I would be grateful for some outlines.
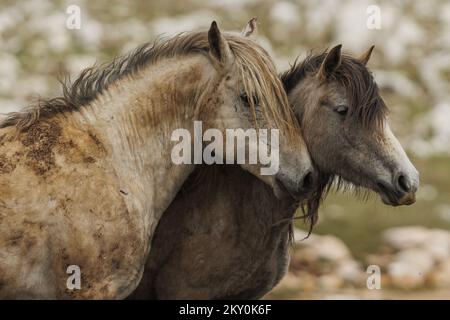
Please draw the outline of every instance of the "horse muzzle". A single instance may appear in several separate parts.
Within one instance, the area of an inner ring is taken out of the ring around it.
[[[378,192],[381,196],[382,200],[385,204],[395,206],[406,205],[410,205],[415,203],[416,199],[416,193],[418,189],[419,183],[418,176],[411,177],[407,175],[400,172],[401,173],[396,174],[394,179],[392,183],[387,183],[383,181],[378,181],[377,184]]]

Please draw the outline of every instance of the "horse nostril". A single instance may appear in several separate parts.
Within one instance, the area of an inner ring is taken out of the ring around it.
[[[314,185],[314,177],[312,172],[310,171],[304,176],[301,187],[300,189],[303,191],[310,191],[313,189]]]
[[[409,193],[411,190],[411,184],[409,180],[405,175],[402,174],[398,176],[397,182],[400,189],[402,191],[406,193]]]

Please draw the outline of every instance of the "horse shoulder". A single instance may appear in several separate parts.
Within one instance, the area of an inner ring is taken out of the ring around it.
[[[128,284],[136,282],[140,272],[140,261],[146,250],[139,217],[128,209],[115,174],[108,162],[108,151],[95,131],[81,129],[55,118],[37,122],[26,130],[17,134],[13,128],[1,129],[0,134],[0,253],[0,295],[29,297],[114,297],[127,295]],[[78,265],[82,274],[82,290],[67,290],[67,266]],[[33,287],[34,282],[41,285]]]

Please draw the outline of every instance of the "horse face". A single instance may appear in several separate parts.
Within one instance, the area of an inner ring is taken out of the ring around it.
[[[333,175],[337,175],[357,186],[369,188],[378,193],[385,204],[396,206],[415,203],[415,196],[419,183],[419,174],[408,158],[400,144],[390,129],[385,116],[385,106],[372,77],[365,66],[370,56],[372,48],[358,60],[347,56],[341,56],[340,46],[334,48],[327,54],[318,71],[309,75],[296,86],[289,95],[297,115],[301,120],[302,131],[312,156],[321,171]],[[367,91],[358,92],[358,86]],[[343,77],[355,79],[342,81]],[[356,99],[359,95],[365,99]],[[347,86],[354,86],[351,90]],[[359,103],[367,105],[357,105]]]
[[[209,31],[209,40],[211,61],[217,74],[221,79],[214,92],[216,106],[214,126],[223,132],[226,138],[222,156],[224,163],[236,163],[273,187],[276,195],[281,196],[290,195],[296,198],[306,196],[309,191],[313,189],[315,173],[310,157],[295,118],[291,112],[285,92],[269,56],[257,43],[243,36],[236,35],[230,36],[233,40],[233,51],[224,36],[223,37],[214,22]],[[290,123],[295,134],[288,131],[286,123]],[[235,162],[229,161],[229,154],[234,154]]]

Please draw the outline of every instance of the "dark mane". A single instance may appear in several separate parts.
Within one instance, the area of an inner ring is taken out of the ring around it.
[[[349,111],[347,117],[348,123],[354,122],[362,124],[366,128],[376,131],[382,129],[387,112],[387,108],[379,93],[378,87],[371,72],[358,60],[343,53],[341,63],[330,79],[336,81],[346,89],[349,105]],[[297,58],[291,69],[282,74],[281,78],[287,94],[302,80],[308,75],[316,73],[319,69],[327,54],[327,51],[320,54],[310,54],[303,62],[299,63]]]
[[[346,89],[349,105],[349,111],[346,120],[347,124],[358,123],[368,130],[374,132],[382,130],[384,122],[387,112],[387,108],[379,93],[378,87],[370,71],[358,60],[348,55],[343,54],[341,63],[330,79],[338,82]],[[318,183],[318,187],[308,199],[304,207],[302,207],[303,215],[298,218],[303,218],[309,226],[309,234],[318,218],[318,209],[321,203],[333,186],[337,189],[353,189],[357,195],[361,195],[366,199],[368,195],[367,192],[344,181],[341,177],[325,172],[319,171]],[[284,73],[280,76],[287,93],[293,90],[297,84],[308,76],[316,73],[320,68],[328,52],[324,52],[319,54],[309,54],[305,60],[299,63],[298,58],[289,70]]]

